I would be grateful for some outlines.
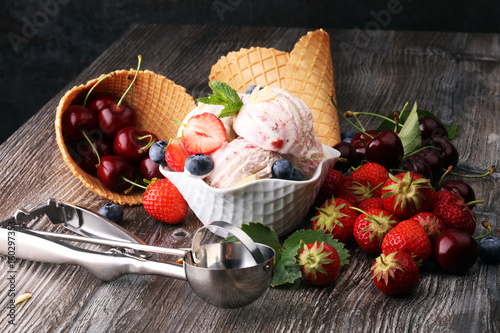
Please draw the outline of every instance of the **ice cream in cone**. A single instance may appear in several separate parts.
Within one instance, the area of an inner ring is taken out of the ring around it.
[[[238,92],[244,92],[250,85],[255,84],[281,88],[287,90],[304,101],[312,111],[314,130],[321,143],[332,146],[340,141],[340,133],[337,112],[329,99],[331,92],[335,101],[335,88],[329,36],[324,30],[316,30],[309,33],[301,38],[295,45],[294,49],[289,53],[269,48],[253,47],[249,49],[241,49],[236,52],[232,52],[220,58],[218,62],[213,66],[209,77],[210,81],[222,81],[234,88]]]

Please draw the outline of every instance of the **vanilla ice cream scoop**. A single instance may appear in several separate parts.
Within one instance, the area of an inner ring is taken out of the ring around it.
[[[237,135],[242,137],[261,148],[282,154],[291,155],[299,159],[323,157],[323,149],[313,129],[313,116],[308,106],[301,100],[283,89],[266,87],[262,89],[255,88],[250,95],[241,95],[243,105],[233,120],[233,128]]]

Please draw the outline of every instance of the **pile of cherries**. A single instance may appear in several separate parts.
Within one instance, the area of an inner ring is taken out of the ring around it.
[[[422,149],[408,157],[404,159],[404,149],[401,140],[393,130],[369,130],[365,132],[348,131],[343,133],[343,141],[334,146],[341,154],[340,158],[335,167],[338,171],[346,172],[352,167],[357,167],[364,160],[381,164],[388,169],[392,169],[416,172],[431,180],[434,185],[440,180],[446,168],[450,166],[454,167],[458,164],[459,156],[457,150],[449,139],[447,129],[438,121],[431,117],[426,117],[419,120],[420,129],[422,141],[421,145]]]
[[[96,176],[110,190],[116,192],[122,192],[127,190],[137,183],[154,178],[164,178],[159,169],[159,165],[153,162],[149,157],[148,150],[158,139],[155,134],[137,129],[137,112],[130,106],[123,102],[124,97],[135,81],[135,77],[129,88],[120,99],[109,95],[96,96],[83,105],[72,105],[67,108],[62,115],[62,129],[68,151],[73,159],[82,170],[91,175]]]

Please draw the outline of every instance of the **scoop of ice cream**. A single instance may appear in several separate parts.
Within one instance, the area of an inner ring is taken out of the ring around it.
[[[224,107],[225,106],[219,105],[215,105],[209,104],[199,103],[196,108],[195,108],[186,116],[182,122],[182,124],[187,124],[190,119],[195,116],[204,113],[211,113],[218,116]],[[232,127],[233,123],[233,117],[233,116],[220,118],[223,123],[225,128],[228,141],[232,141],[235,137],[235,133]],[[184,129],[184,125],[181,125],[178,131],[177,137],[181,137]]]
[[[302,100],[282,89],[266,87],[262,89],[254,89],[251,95],[241,95],[244,104],[233,119],[233,128],[237,135],[242,137],[261,148],[293,156],[300,159],[308,158],[323,157],[323,150],[321,144],[318,140],[313,128],[313,117],[309,108]]]
[[[281,155],[273,151],[265,150],[246,140],[241,137],[225,144],[219,149],[210,155],[214,163],[214,168],[205,180],[209,185],[219,188],[227,188],[232,187],[243,179],[250,175],[256,175],[257,179],[271,178],[272,166],[275,161],[281,158]]]

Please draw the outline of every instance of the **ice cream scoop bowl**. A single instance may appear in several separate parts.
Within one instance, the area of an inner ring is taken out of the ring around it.
[[[246,233],[228,222],[216,221],[200,229],[194,236],[192,249],[187,251],[118,241],[20,229],[16,229],[16,241],[19,245],[16,249],[16,258],[58,264],[74,264],[84,267],[101,280],[110,281],[126,274],[151,274],[187,280],[194,292],[203,300],[213,305],[224,308],[236,308],[248,305],[258,299],[268,288],[274,274],[274,250],[266,245],[254,243]],[[204,228],[220,233],[233,234],[240,242],[223,242],[200,245],[202,232]],[[67,240],[111,246],[114,250],[103,253],[83,249],[59,242],[58,240]],[[183,255],[183,264],[165,262],[154,259],[150,256],[132,254],[130,250],[144,251],[140,253],[152,253],[176,255]],[[10,229],[0,227],[0,239],[7,239]],[[0,255],[7,255],[6,246],[1,246]]]

